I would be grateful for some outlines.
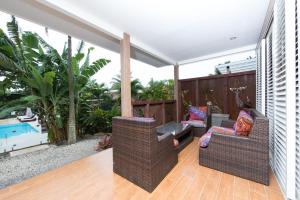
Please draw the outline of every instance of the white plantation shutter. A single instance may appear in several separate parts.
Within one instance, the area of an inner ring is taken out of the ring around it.
[[[296,51],[295,46],[295,4],[296,0],[276,0],[274,8],[274,46],[273,50],[274,62],[274,109],[274,162],[273,169],[282,189],[285,194],[287,199],[295,199],[296,187],[296,141],[295,143],[296,135],[296,120],[297,110],[295,113],[297,97],[296,96],[297,73],[296,69],[295,54]]]
[[[266,111],[265,105],[266,105],[265,101],[266,93],[266,86],[265,82],[266,70],[266,61],[265,54],[266,50],[265,43],[265,39],[263,39],[260,44],[257,50],[257,62],[256,81],[256,109],[262,113],[263,114],[265,114],[265,109]]]
[[[273,38],[272,27],[271,27],[266,39],[266,65],[267,63],[266,70],[266,116],[268,117],[269,121],[269,136],[270,164],[273,169],[274,163],[274,80],[273,59]]]
[[[263,39],[261,42],[261,108],[260,112],[265,115],[266,107],[265,108],[266,104],[266,39]]]
[[[287,105],[286,104],[287,122],[286,124],[287,128],[286,132],[287,138],[287,186],[286,197],[289,199],[296,199],[296,176],[296,161],[297,157],[296,153],[297,149],[296,142],[296,132],[297,118],[295,110],[297,106],[296,102],[297,100],[296,95],[297,85],[296,87],[297,80],[295,75],[296,71],[296,16],[296,8],[297,0],[289,0],[285,2],[285,43],[286,53],[285,57],[286,65],[286,71],[287,77],[286,81]]]
[[[269,144],[270,164],[285,195],[286,199],[300,199],[300,104],[300,96],[299,89],[300,79],[299,75],[298,38],[298,23],[299,19],[298,10],[300,0],[275,0],[273,19],[273,26],[270,21],[269,25],[264,25],[265,35],[260,38],[263,38],[257,47],[257,80],[256,84],[257,88],[257,110],[265,114],[269,120]]]
[[[296,10],[295,31],[296,46],[295,44],[296,51],[295,54],[296,54],[295,58],[296,76],[296,170],[295,168],[296,176],[295,184],[296,186],[296,199],[300,199],[300,109],[299,102],[300,104],[299,83],[299,36],[298,32],[299,12],[299,0],[296,0],[296,4],[295,6]]]
[[[262,95],[262,88],[261,81],[262,77],[261,64],[261,46],[259,46],[256,52],[257,56],[256,55],[257,59],[257,63],[256,76],[256,109],[259,111],[261,111],[262,97],[261,99]]]
[[[287,178],[287,161],[286,140],[287,142],[286,133],[286,102],[286,80],[285,45],[285,4],[284,0],[277,0],[275,4],[274,11],[274,75],[274,166],[273,166],[275,174],[284,192],[286,192]]]

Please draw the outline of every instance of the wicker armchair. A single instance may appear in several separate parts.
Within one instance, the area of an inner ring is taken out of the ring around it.
[[[177,153],[173,145],[173,135],[169,134],[165,134],[160,136],[156,134],[156,126],[157,124],[154,119],[146,118],[135,118],[115,117],[113,120],[112,143],[113,143],[113,168],[114,172],[125,178],[149,192],[152,192],[167,174],[178,162],[178,158]]]
[[[205,121],[206,127],[193,127],[193,135],[196,137],[200,137],[206,133],[207,131],[211,126],[211,114],[215,112],[213,108],[213,106],[208,106],[208,110],[207,117]],[[189,121],[189,115],[186,115],[186,116],[185,120]]]
[[[223,135],[217,133],[213,133],[207,148],[200,148],[199,155],[199,164],[211,168],[218,170],[244,178],[249,179],[269,186],[269,145],[268,138],[269,140],[268,119],[260,113],[254,109],[249,109],[251,115],[254,119],[254,124],[248,137]],[[235,121],[223,121],[222,126],[225,127],[232,128]]]

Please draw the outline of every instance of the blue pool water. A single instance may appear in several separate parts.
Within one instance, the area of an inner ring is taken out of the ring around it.
[[[18,123],[18,124],[0,125],[0,139],[2,139],[11,137],[18,136],[22,134],[31,133],[35,133],[39,132],[30,125],[31,124],[25,123]]]

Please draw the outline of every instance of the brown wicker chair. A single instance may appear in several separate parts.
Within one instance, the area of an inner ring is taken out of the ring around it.
[[[146,118],[135,118],[115,117],[113,120],[112,141],[113,145],[113,168],[114,172],[125,178],[149,192],[152,192],[172,168],[177,164],[178,160],[177,153],[173,145],[173,135],[169,134],[158,136],[156,132],[156,126],[157,124],[154,119]]]
[[[206,127],[193,127],[193,135],[196,137],[200,137],[206,133],[207,131],[211,126],[211,115],[212,113],[216,113],[213,108],[213,106],[208,106],[208,110],[207,117],[205,121]],[[186,115],[186,120],[189,120],[189,115]]]
[[[260,113],[254,109],[249,109],[251,115],[254,119],[254,124],[248,137],[221,135],[223,134],[213,133],[207,148],[200,148],[199,155],[199,164],[211,168],[218,170],[244,178],[249,179],[269,186],[269,142],[268,119]],[[234,121],[223,121],[222,126],[233,128]]]

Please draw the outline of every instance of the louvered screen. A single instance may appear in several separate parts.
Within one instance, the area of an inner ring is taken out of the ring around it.
[[[286,73],[285,50],[285,0],[277,0],[275,4],[274,13],[274,63],[274,101],[275,101],[274,108],[274,170],[278,180],[284,192],[286,192],[287,174],[287,167],[286,165],[287,161],[286,140],[287,142],[286,133],[286,102]]]
[[[296,60],[295,58],[296,64],[295,63],[296,69],[296,171],[296,181],[295,179],[296,187],[296,199],[300,199],[300,109],[299,104],[300,100],[299,93],[299,66],[298,43],[298,24],[299,18],[298,9],[299,7],[298,2],[300,1],[296,0],[296,4],[295,8],[296,8],[295,26],[296,32],[295,31],[296,47]]]
[[[272,169],[274,165],[274,82],[273,57],[272,53],[273,53],[272,47],[273,49],[272,40],[273,40],[272,33],[272,28],[270,28],[270,30],[267,36],[266,41],[266,53],[267,61],[266,59],[267,64],[266,69],[266,116],[268,117],[269,121],[269,136],[270,162]]]
[[[262,105],[261,107],[262,101],[262,80],[261,82],[262,77],[262,73],[261,68],[262,70],[261,56],[261,45],[257,50],[257,62],[256,79],[256,109],[259,111],[261,111]]]

